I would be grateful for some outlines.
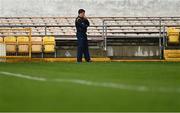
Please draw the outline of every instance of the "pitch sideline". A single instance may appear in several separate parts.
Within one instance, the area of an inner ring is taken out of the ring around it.
[[[151,91],[151,88],[149,88],[146,86],[138,86],[123,84],[116,83],[104,82],[100,82],[102,83],[87,80],[77,79],[52,79],[48,80],[47,78],[39,77],[35,77],[28,75],[21,74],[19,73],[15,73],[0,71],[0,74],[10,76],[12,76],[25,79],[31,80],[44,82],[48,81],[55,82],[64,82],[77,84],[89,86],[100,87],[111,88],[115,89],[128,90],[133,91],[144,92]],[[154,91],[163,92],[176,92],[180,93],[180,89],[174,89],[173,91],[173,88],[167,88],[161,87],[157,89]]]

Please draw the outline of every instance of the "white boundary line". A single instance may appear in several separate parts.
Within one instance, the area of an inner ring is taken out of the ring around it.
[[[101,87],[112,88],[127,90],[144,91],[148,91],[148,88],[144,86],[132,86],[123,84],[106,82],[95,82],[86,80],[74,79],[54,79],[55,81],[60,82],[66,82],[71,83],[84,85],[91,86]]]
[[[13,73],[9,72],[0,71],[0,74],[8,76],[12,76],[20,78],[27,79],[31,80],[44,82],[48,81],[53,82],[63,82],[77,84],[89,86],[100,87],[110,88],[117,89],[126,90],[142,92],[152,91],[161,92],[167,92],[167,93],[169,92],[180,93],[180,88],[171,88],[159,87],[159,88],[157,87],[154,89],[151,88],[146,86],[139,86],[123,84],[118,83],[106,82],[96,82],[87,80],[75,79],[49,79],[49,80],[46,78],[40,77],[36,77],[28,75],[21,74],[17,73]]]
[[[0,74],[7,75],[8,76],[12,76],[16,77],[21,78],[32,80],[39,81],[47,81],[47,79],[46,78],[38,77],[34,77],[27,75],[21,74],[17,73],[19,74],[7,72],[0,72]]]

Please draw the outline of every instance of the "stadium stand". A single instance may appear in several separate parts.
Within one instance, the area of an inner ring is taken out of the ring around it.
[[[88,29],[87,33],[90,46],[97,46],[107,51],[107,46],[133,46],[137,45],[146,46],[156,46],[160,49],[158,55],[162,58],[164,49],[170,49],[174,50],[174,48],[179,49],[177,35],[178,35],[177,30],[173,30],[168,27],[180,27],[180,17],[88,17],[91,25]],[[74,25],[75,21],[75,17],[0,17],[0,27],[4,29],[7,28],[32,28],[32,53],[40,53],[44,52],[46,53],[50,53],[56,52],[56,46],[72,46],[76,45],[76,30]],[[28,34],[26,33],[17,33],[12,33],[7,35],[14,36],[14,35],[18,36],[23,36]],[[9,44],[7,50],[12,49],[15,53],[15,44]],[[7,34],[3,32],[0,32],[0,37],[6,37]],[[52,37],[52,43],[44,40],[50,40]],[[174,38],[174,34],[176,34],[176,39]],[[51,38],[44,38],[46,37],[51,37]],[[10,43],[7,40],[6,43]],[[172,44],[176,42],[176,45]]]
[[[107,35],[110,36],[119,36],[120,33],[121,35],[120,36],[141,37],[139,36],[146,37],[157,37],[159,34],[160,25],[171,26],[173,26],[180,25],[180,18],[172,17],[173,18],[163,17],[89,17],[90,22],[92,27],[89,28],[88,32],[88,36],[96,38],[95,36],[102,36],[103,32],[102,24],[106,24],[108,28],[107,31]],[[0,20],[0,26],[14,26],[18,27],[22,26],[30,26],[32,29],[32,35],[35,36],[42,36],[47,35],[62,36],[62,38],[61,39],[57,37],[57,39],[61,40],[62,40],[66,37],[70,39],[74,36],[75,36],[74,18],[75,17],[1,17]]]

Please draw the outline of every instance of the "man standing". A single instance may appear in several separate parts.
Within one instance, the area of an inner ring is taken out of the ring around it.
[[[88,45],[87,34],[86,34],[88,26],[90,25],[88,20],[85,15],[85,10],[83,9],[79,9],[78,14],[78,16],[75,21],[76,28],[77,32],[76,34],[78,43],[76,44],[78,44],[77,51],[77,62],[82,62],[82,56],[84,55],[86,62],[90,62],[91,61],[89,51]]]

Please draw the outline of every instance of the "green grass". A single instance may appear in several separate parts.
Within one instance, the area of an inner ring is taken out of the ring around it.
[[[120,63],[116,62],[102,63],[84,63],[80,64],[74,63],[45,63],[41,62],[39,63],[0,63],[0,72],[4,71],[14,73],[20,73],[25,75],[42,77],[48,79],[49,81],[44,82],[31,80],[0,74],[0,111],[47,111],[45,112],[52,111],[97,111],[95,112],[102,111],[147,111],[180,111],[180,63],[161,63],[163,62],[152,63],[146,62],[142,63]],[[49,80],[60,79],[75,79],[86,80],[95,82],[99,83],[108,82],[119,84],[123,84],[133,86],[147,86],[150,90],[146,91],[142,91],[123,89],[112,88],[78,84],[66,82],[55,82]],[[161,91],[160,88],[167,88],[167,91]]]

